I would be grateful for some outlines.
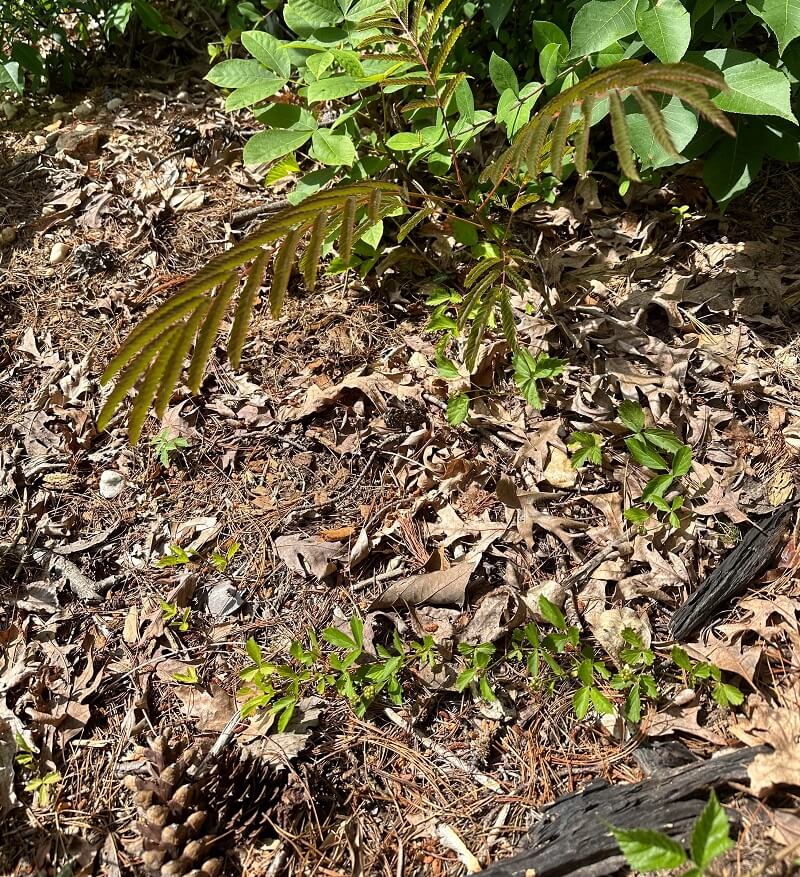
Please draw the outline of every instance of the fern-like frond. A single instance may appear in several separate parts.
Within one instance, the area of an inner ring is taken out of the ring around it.
[[[652,97],[653,92],[677,97],[733,137],[734,131],[727,118],[710,99],[708,93],[727,90],[722,75],[688,63],[662,64],[626,60],[597,71],[549,101],[517,134],[511,146],[483,171],[482,179],[490,179],[496,184],[508,176],[518,176],[524,164],[527,175],[532,178],[537,176],[543,164],[544,153],[549,151],[549,161],[552,173],[558,177],[562,168],[568,138],[575,134],[575,164],[581,174],[586,172],[589,132],[593,110],[599,100],[608,99],[613,135],[622,168],[631,179],[638,179],[630,144],[629,130],[621,101],[630,96],[638,103],[656,139],[673,154],[674,148],[660,109]]]
[[[191,392],[198,392],[215,340],[240,286],[239,270],[252,261],[252,267],[237,300],[227,349],[233,366],[238,367],[255,300],[263,283],[271,248],[278,247],[273,263],[273,278],[270,293],[271,315],[278,316],[288,289],[289,280],[305,235],[310,237],[300,265],[308,288],[313,289],[324,243],[334,232],[341,258],[348,260],[353,244],[366,229],[400,207],[400,188],[390,183],[364,181],[345,184],[314,194],[300,204],[283,209],[231,249],[213,258],[172,297],[147,316],[129,335],[102,375],[103,384],[115,379],[115,384],[98,418],[98,428],[104,429],[131,390],[138,389],[130,410],[128,429],[132,442],[137,440],[151,404],[161,416],[183,372],[185,361],[194,342],[187,380]]]

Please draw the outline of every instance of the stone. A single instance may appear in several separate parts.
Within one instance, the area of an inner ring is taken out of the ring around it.
[[[33,138],[34,144],[38,147],[42,149],[46,148],[48,144],[47,138],[41,135],[36,134]]]
[[[51,249],[49,257],[49,261],[50,265],[57,265],[64,261],[68,255],[71,249],[69,245],[63,242],[56,242]]]
[[[86,101],[77,105],[73,110],[73,116],[78,119],[84,120],[89,118],[95,111],[94,107],[90,102]]]
[[[96,126],[79,125],[74,128],[64,131],[58,138],[56,142],[56,149],[74,157],[93,155],[98,153],[100,128]]]
[[[0,247],[6,246],[12,243],[16,240],[17,234],[16,230],[13,226],[8,226],[0,229]]]
[[[121,98],[117,97],[108,101],[106,105],[106,109],[111,112],[115,112],[123,106],[124,102]]]
[[[99,489],[100,496],[106,499],[112,499],[118,496],[124,488],[126,483],[124,478],[120,473],[113,470],[104,470],[100,476]]]
[[[2,110],[7,120],[10,121],[14,119],[17,116],[19,109],[16,105],[10,102],[6,101],[2,103]]]

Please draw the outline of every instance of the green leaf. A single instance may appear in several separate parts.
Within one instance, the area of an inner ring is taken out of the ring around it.
[[[532,29],[534,46],[540,53],[548,44],[555,43],[560,46],[562,57],[565,59],[569,52],[569,42],[563,30],[551,21],[534,20]]]
[[[589,690],[590,692],[591,700],[595,710],[599,715],[609,715],[613,713],[614,709],[613,703],[597,688],[593,685]]]
[[[356,154],[355,146],[348,135],[333,134],[328,129],[319,129],[312,134],[312,157],[324,165],[341,166],[351,166],[355,160]]]
[[[281,41],[265,31],[246,31],[241,34],[241,41],[247,51],[259,62],[265,67],[275,72],[287,80],[291,74],[291,65],[289,52]]]
[[[462,393],[452,396],[448,399],[446,415],[448,423],[455,426],[461,424],[469,414],[470,400],[467,394]]]
[[[692,466],[692,451],[690,447],[684,445],[676,452],[672,462],[672,474],[676,477],[680,477],[688,474]]]
[[[344,17],[335,0],[289,0],[284,10],[284,15],[289,14],[290,18],[293,16],[301,19],[313,29],[328,27],[338,24]],[[287,20],[287,25],[292,28],[291,24]]]
[[[227,97],[225,104],[226,110],[232,111],[256,104],[277,93],[286,83],[286,79],[268,78],[252,84],[237,88]]]
[[[651,514],[644,509],[635,507],[632,507],[625,510],[623,517],[632,523],[639,525],[648,521]]]
[[[579,720],[583,720],[588,713],[591,697],[590,688],[585,686],[578,689],[573,696],[573,707],[576,715]]]
[[[308,130],[297,131],[276,129],[259,132],[249,139],[244,148],[243,157],[245,164],[255,164],[268,163],[300,148],[310,139],[312,132]]]
[[[331,645],[337,648],[348,649],[352,649],[356,644],[346,633],[336,628],[328,627],[322,632],[322,638]]]
[[[645,872],[679,867],[687,861],[686,853],[681,846],[663,833],[647,829],[621,829],[612,827],[611,830],[630,867],[635,870]]]
[[[529,351],[523,349],[514,353],[513,362],[515,371],[514,376],[515,381],[529,405],[539,411],[543,406],[538,390],[537,384],[536,361]]]
[[[7,61],[5,62],[0,62],[0,89],[4,88],[13,91],[18,95],[22,95],[24,90],[24,76],[18,62],[14,61]]]
[[[365,78],[348,76],[338,76],[320,80],[309,85],[307,89],[307,99],[309,104],[316,102],[336,100],[349,96],[375,83]]]
[[[489,74],[492,82],[499,94],[501,94],[507,89],[511,89],[515,95],[519,95],[519,83],[515,72],[509,62],[492,52],[489,63]]]
[[[652,449],[640,438],[636,436],[632,436],[625,439],[626,446],[636,462],[641,465],[656,471],[665,470],[670,469],[662,456]]]
[[[574,468],[578,468],[588,461],[598,466],[602,463],[602,454],[601,447],[602,437],[597,433],[580,431],[576,431],[571,434],[568,444],[569,447],[576,446],[579,448],[573,454],[571,460],[571,464]]]
[[[252,662],[257,665],[261,664],[262,658],[261,650],[254,638],[250,637],[247,641],[246,646],[246,651]]]
[[[746,190],[759,173],[763,164],[765,140],[762,135],[763,124],[744,124],[741,119],[734,123],[737,130],[737,138],[725,137],[715,144],[706,157],[703,167],[703,178],[712,196],[719,204],[724,205]]]
[[[620,405],[617,413],[619,418],[624,425],[633,432],[636,433],[643,431],[645,420],[644,412],[641,406],[629,400],[625,400]]]
[[[636,28],[635,11],[639,0],[589,0],[576,14],[571,27],[571,42],[572,48],[568,58],[573,59],[603,50],[618,40],[635,32]]]
[[[645,44],[662,63],[676,63],[682,59],[688,48],[692,36],[690,14],[678,0],[641,0],[636,9],[635,19],[638,32]]]
[[[773,67],[767,62],[748,52],[735,49],[720,48],[700,53],[688,53],[686,60],[722,72],[729,90],[719,94],[712,99],[720,109],[734,113],[763,116],[764,115],[777,116],[797,122],[790,105],[790,83],[785,73]]]
[[[684,446],[683,442],[672,432],[668,430],[660,428],[648,428],[643,430],[643,435],[647,443],[651,445],[674,454]]]
[[[751,12],[763,20],[776,36],[779,47],[779,54],[782,55],[785,49],[790,42],[800,35],[800,0],[747,0],[747,5]]]
[[[205,77],[206,80],[221,87],[234,89],[261,83],[281,81],[281,86],[285,81],[276,78],[272,72],[268,70],[256,60],[247,60],[235,59],[224,61],[212,67]]]
[[[686,651],[678,646],[674,646],[671,651],[671,659],[678,667],[686,672],[691,672],[691,661]]]
[[[421,134],[414,132],[400,132],[390,137],[386,142],[387,147],[396,151],[407,151],[419,149],[423,144],[423,140]]]
[[[698,818],[693,828],[690,844],[690,848],[693,862],[702,869],[706,868],[710,863],[733,845],[729,835],[729,824],[726,812],[719,802],[713,789],[708,803]]]
[[[647,502],[649,501],[654,502],[656,498],[662,498],[664,494],[674,482],[674,475],[670,473],[649,479],[642,493],[642,501]]]
[[[266,176],[265,181],[265,185],[270,186],[292,174],[300,172],[300,167],[293,154],[289,154],[271,167]]]
[[[499,35],[500,28],[503,22],[512,8],[514,0],[486,0],[483,4],[484,13],[495,31],[496,36]]]
[[[539,612],[545,620],[558,630],[563,630],[567,627],[565,617],[561,609],[543,595],[540,595],[538,603]]]
[[[552,84],[558,76],[563,58],[561,51],[561,47],[556,43],[549,43],[541,52],[539,58],[539,69],[546,85]]]
[[[674,165],[678,160],[659,143],[638,104],[633,98],[628,98],[624,104],[630,136],[631,145],[641,162],[643,168],[658,168]],[[677,97],[666,95],[652,95],[654,101],[661,112],[667,130],[677,151],[681,152],[691,141],[696,134],[699,126],[698,114],[680,101]]]

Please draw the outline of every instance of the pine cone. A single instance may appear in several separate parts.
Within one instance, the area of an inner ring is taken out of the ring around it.
[[[140,856],[146,874],[156,877],[222,877],[225,863],[225,854],[241,837],[252,841],[269,829],[268,814],[279,799],[286,781],[280,779],[275,768],[266,762],[249,756],[239,747],[229,749],[202,765],[202,752],[197,746],[183,747],[159,736],[150,747],[136,753],[148,762],[148,777],[128,775],[124,783],[133,793],[140,821],[135,825],[139,840],[131,851]]]

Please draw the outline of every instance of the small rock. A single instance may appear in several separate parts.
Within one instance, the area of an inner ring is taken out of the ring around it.
[[[43,149],[47,147],[48,143],[47,138],[41,135],[34,135],[33,140],[36,146]]]
[[[183,102],[187,101],[191,98],[188,92],[184,90],[177,93],[176,96],[176,101]]]
[[[53,246],[50,252],[49,259],[49,263],[52,265],[57,265],[64,261],[70,251],[70,246],[62,242],[56,242]]]
[[[119,109],[123,106],[124,102],[121,98],[117,97],[112,99],[107,102],[106,107],[107,111],[113,112]]]
[[[100,496],[106,499],[113,499],[121,493],[125,486],[125,479],[121,474],[113,470],[104,470],[100,477],[99,488]]]
[[[99,146],[100,127],[79,125],[73,129],[65,131],[59,136],[56,142],[56,148],[73,157],[96,154]]]
[[[17,234],[16,229],[10,225],[1,229],[0,232],[0,247],[6,246],[12,243],[16,240]]]
[[[49,146],[54,144],[58,139],[60,135],[58,130],[52,131],[47,134],[45,138],[46,144]]]
[[[2,103],[2,109],[5,116],[8,121],[10,121],[14,119],[18,113],[19,109],[16,105],[10,102],[6,101]]]
[[[67,105],[62,96],[56,94],[52,99],[50,103],[51,109],[56,110],[66,109]]]
[[[58,124],[60,125],[63,122],[64,114],[60,112],[53,113],[52,122],[53,125]]]
[[[73,110],[73,116],[78,119],[84,120],[92,116],[95,111],[94,107],[90,102],[86,101],[77,105]]]

